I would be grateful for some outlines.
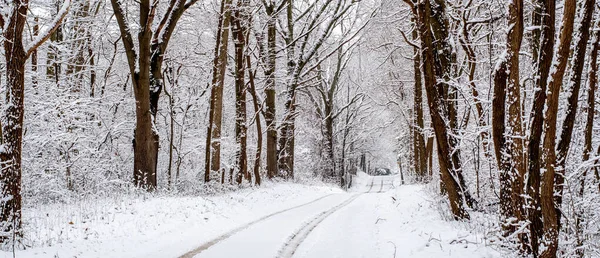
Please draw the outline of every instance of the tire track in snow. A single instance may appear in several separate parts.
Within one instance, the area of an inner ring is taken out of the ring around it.
[[[370,193],[373,187],[374,183],[374,177],[372,177],[372,178],[369,189],[366,193]]]
[[[286,209],[265,216],[258,219],[245,224],[230,231],[214,239],[207,242],[193,250],[186,253],[179,258],[192,258],[197,255],[223,240],[224,240],[237,233],[255,224],[266,220],[272,217],[288,211],[303,207],[314,203],[325,198],[333,195],[334,194],[329,194],[306,203]]]
[[[324,220],[332,214],[340,209],[345,206],[349,204],[363,194],[357,194],[340,204],[328,210],[323,212],[315,217],[307,223],[301,226],[299,230],[290,237],[286,243],[282,248],[279,253],[278,258],[292,258],[297,249],[313,230]]]
[[[376,193],[382,193],[383,191],[384,181],[383,177],[380,181],[381,181],[381,183],[379,191]]]

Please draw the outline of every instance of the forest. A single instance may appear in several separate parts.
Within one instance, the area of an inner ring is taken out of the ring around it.
[[[382,168],[394,171],[404,183],[423,185],[446,220],[475,225],[484,232],[486,243],[506,257],[600,257],[600,141],[596,107],[600,43],[600,4],[593,0],[133,0],[0,0],[0,177],[0,248],[8,252],[52,245],[40,239],[36,211],[55,205],[79,205],[101,199],[212,196],[241,191],[257,192],[278,184],[326,184],[349,192],[358,173],[369,173]]]

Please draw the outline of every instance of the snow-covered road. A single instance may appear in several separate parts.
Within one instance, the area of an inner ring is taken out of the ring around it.
[[[278,257],[282,258],[299,257],[370,257],[499,257],[498,253],[482,244],[478,235],[458,231],[451,223],[440,219],[438,212],[424,204],[428,202],[422,197],[422,185],[399,185],[396,177],[362,177],[353,190],[347,193],[332,194],[300,206],[293,207],[262,218],[238,228],[189,252],[181,257],[207,258],[234,257]]]
[[[132,198],[126,196],[113,202],[99,200],[88,207],[81,204],[48,205],[26,210],[27,240],[35,245],[15,253],[18,258],[73,257],[83,258],[188,257],[228,258],[241,257],[249,258],[300,257],[322,258],[341,257],[347,258],[358,257],[502,257],[499,253],[484,243],[488,220],[484,214],[472,212],[473,221],[459,222],[442,219],[448,212],[442,209],[448,205],[440,200],[427,185],[401,185],[398,177],[372,177],[360,172],[353,182],[354,186],[347,193],[336,187],[282,183],[268,183],[259,188],[250,188],[215,196]],[[0,252],[0,257],[13,257],[12,252]]]

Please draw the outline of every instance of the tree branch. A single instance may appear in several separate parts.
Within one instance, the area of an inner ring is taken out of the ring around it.
[[[135,72],[135,64],[137,56],[134,45],[132,36],[131,35],[131,31],[127,23],[121,4],[119,0],[111,0],[113,11],[117,20],[120,29],[121,37],[123,41],[125,49],[126,54],[130,68],[130,72]]]
[[[416,3],[412,2],[412,0],[402,0],[406,3],[408,4],[411,9],[411,11],[415,14],[417,14],[416,7],[415,8],[415,4]]]
[[[187,9],[194,5],[198,0],[191,0],[187,2],[186,2],[184,6],[184,9]]]
[[[65,0],[61,8],[52,22],[50,28],[44,31],[37,36],[29,45],[26,49],[26,55],[29,56],[34,51],[48,39],[50,38],[53,33],[57,30],[68,13],[69,8],[72,0]],[[0,23],[4,28],[4,21],[2,19]]]
[[[416,44],[407,38],[407,37],[404,32],[405,31],[400,30],[401,34],[405,41],[405,42],[411,46],[416,49],[420,49],[420,47]]]

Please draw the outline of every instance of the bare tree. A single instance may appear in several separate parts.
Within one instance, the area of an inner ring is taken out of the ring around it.
[[[567,92],[570,92],[567,102],[565,119],[563,120],[560,138],[556,147],[557,151],[556,161],[555,188],[555,203],[559,211],[562,205],[565,176],[565,168],[567,156],[571,145],[572,136],[578,107],[579,96],[586,51],[590,36],[590,32],[595,6],[594,1],[586,0],[582,10],[583,13],[581,22],[576,35],[577,42],[573,51],[574,55],[571,64],[571,71],[567,86],[568,86]],[[557,221],[559,230],[561,223],[561,212],[557,212]]]
[[[540,195],[540,200],[544,229],[544,243],[547,248],[541,252],[540,257],[556,257],[556,253],[558,248],[558,236],[559,232],[557,219],[558,217],[554,200],[554,190],[556,171],[556,129],[557,125],[558,101],[564,75],[568,61],[570,47],[573,34],[576,0],[566,0],[565,5],[558,49],[550,75],[551,77],[548,83],[545,115],[544,124],[544,136],[542,158],[545,164],[546,170],[542,176]]]
[[[220,165],[220,146],[222,111],[222,102],[223,88],[227,58],[228,42],[229,32],[228,28],[230,23],[231,11],[231,0],[221,0],[220,14],[216,34],[216,42],[214,52],[215,53],[213,61],[211,88],[210,102],[209,121],[207,127],[205,159],[205,168],[204,181],[209,183],[211,174],[221,172]]]
[[[134,171],[133,176],[135,185],[150,190],[156,189],[157,183],[157,173],[156,169],[158,157],[159,137],[155,127],[155,122],[159,98],[163,85],[162,65],[167,47],[177,23],[185,11],[194,4],[197,0],[180,1],[174,0],[169,1],[166,11],[155,30],[152,29],[158,6],[158,1],[143,0],[139,1],[139,19],[140,31],[138,35],[137,47],[131,32],[131,27],[127,18],[126,11],[119,0],[111,0],[114,14],[118,23],[130,70],[136,102],[136,125],[133,144],[134,150]]]
[[[538,48],[534,47],[534,61],[536,65],[535,87],[540,88],[534,94],[533,103],[531,113],[533,118],[530,127],[530,132],[527,150],[529,163],[528,164],[528,170],[527,193],[530,197],[529,201],[528,218],[531,222],[529,227],[530,233],[530,244],[533,253],[537,255],[539,247],[539,240],[542,235],[542,230],[543,226],[540,205],[540,192],[541,176],[540,172],[541,164],[541,155],[540,150],[543,125],[543,111],[546,99],[546,88],[553,57],[555,28],[555,0],[539,0],[535,2],[536,8],[533,21],[535,26],[541,26],[541,32],[534,32],[534,46],[540,47]],[[541,43],[535,43],[541,40]]]
[[[461,188],[455,176],[458,168],[453,161],[451,150],[450,129],[445,121],[449,119],[449,112],[444,99],[440,93],[443,92],[444,83],[439,83],[444,73],[443,69],[447,69],[447,67],[440,67],[441,63],[436,62],[434,58],[434,52],[436,48],[433,43],[433,23],[439,24],[443,22],[433,20],[441,17],[441,14],[434,16],[432,12],[431,3],[428,1],[421,1],[414,3],[409,0],[405,0],[417,15],[418,19],[417,25],[421,42],[421,56],[423,64],[423,68],[424,84],[427,96],[431,119],[437,142],[438,158],[440,162],[440,170],[441,180],[448,195],[452,212],[456,220],[471,218],[463,206],[464,198],[461,192]]]
[[[519,55],[523,34],[523,0],[513,0],[508,7],[508,29],[506,52],[496,67],[494,82],[493,117],[493,135],[496,158],[500,169],[500,214],[505,237],[511,235],[517,228],[519,223],[524,221],[523,200],[523,185],[524,167],[523,136],[521,112],[521,92],[519,74]],[[516,218],[517,222],[510,222],[511,218]],[[505,111],[508,104],[508,113]],[[505,121],[508,116],[508,125]],[[523,239],[523,233],[519,238]]]
[[[590,66],[588,83],[587,96],[586,118],[584,142],[584,149],[582,159],[584,162],[589,160],[592,155],[592,143],[594,122],[595,108],[595,97],[597,85],[597,74],[598,66],[597,59],[600,48],[600,30],[596,30],[595,37],[592,43],[592,49],[590,55]],[[583,230],[583,225],[584,219],[582,214],[583,212],[583,208],[576,209],[576,219],[575,223],[576,235],[576,244],[578,248],[577,253],[580,257],[584,257],[584,250],[582,247],[584,243]],[[584,195],[587,174],[589,169],[585,169],[582,174],[579,183],[579,190],[577,193],[581,199]],[[590,1],[586,1],[587,5]],[[589,6],[585,6],[587,9]]]
[[[247,132],[246,119],[247,115],[246,110],[246,92],[247,92],[245,80],[246,68],[246,36],[248,31],[247,26],[249,18],[248,11],[248,0],[240,0],[237,4],[236,8],[233,12],[232,19],[232,35],[234,39],[235,53],[235,72],[236,112],[236,125],[235,131],[237,147],[236,154],[236,164],[234,168],[237,174],[236,180],[239,185],[243,178],[251,182],[251,177],[248,171],[247,148]]]
[[[10,236],[21,236],[21,200],[22,152],[24,109],[25,71],[26,61],[38,47],[44,43],[60,26],[67,13],[71,3],[70,0],[65,0],[50,25],[28,44],[24,47],[24,28],[28,14],[29,0],[15,0],[10,3],[9,11],[5,14],[0,14],[0,26],[2,33],[4,48],[4,55],[6,62],[6,82],[7,82],[5,103],[0,120],[1,125],[0,140],[1,144],[0,159],[2,161],[0,177],[2,196],[0,203],[0,226],[2,231],[6,233],[0,239],[1,243],[9,240]]]

